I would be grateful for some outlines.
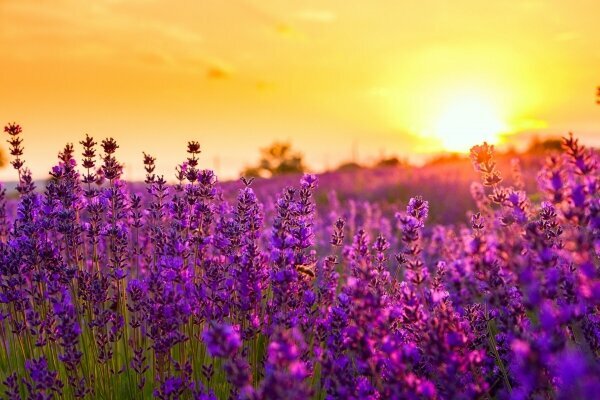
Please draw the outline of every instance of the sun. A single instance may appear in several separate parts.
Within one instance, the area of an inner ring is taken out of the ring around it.
[[[435,136],[439,139],[444,150],[454,152],[467,152],[472,146],[486,141],[491,144],[498,143],[500,134],[507,132],[507,127],[491,102],[483,96],[469,95],[462,95],[449,99],[438,118],[434,130]]]

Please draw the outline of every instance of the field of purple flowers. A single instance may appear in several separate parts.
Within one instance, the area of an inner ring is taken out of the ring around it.
[[[563,153],[550,155],[537,176],[526,175],[516,162],[503,180],[490,145],[475,146],[470,153],[479,180],[459,194],[474,206],[470,216],[454,215],[458,223],[428,224],[429,202],[419,195],[431,193],[431,181],[424,175],[414,177],[416,191],[402,209],[390,210],[391,202],[364,187],[372,195],[358,202],[346,201],[342,189],[328,191],[326,206],[317,206],[317,177],[308,173],[288,187],[272,187],[283,180],[221,185],[212,171],[200,169],[200,144],[188,142],[186,159],[176,170],[178,183],[171,185],[154,173],[155,158],[144,153],[145,187],[124,183],[115,140],[84,138],[81,158],[70,144],[62,150],[45,188],[36,188],[24,159],[21,127],[11,123],[4,128],[19,183],[16,201],[0,188],[0,375],[3,399],[140,399],[144,398],[175,399],[470,399],[474,398],[559,399],[596,398],[600,392],[600,214],[598,155],[571,137],[564,138]],[[444,209],[456,206],[437,196],[438,221],[446,222]],[[533,194],[528,183],[537,179],[538,187]]]

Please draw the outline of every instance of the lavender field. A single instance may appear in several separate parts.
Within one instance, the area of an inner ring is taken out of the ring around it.
[[[0,190],[0,377],[3,399],[450,399],[592,399],[600,393],[600,215],[598,154],[570,136],[563,139],[563,152],[550,154],[539,164],[497,163],[493,147],[484,144],[471,148],[471,170],[462,172],[395,168],[286,177],[276,179],[219,183],[214,173],[204,168],[199,142],[189,142],[175,173],[178,184],[154,173],[156,157],[145,153],[142,161],[147,173],[144,185],[124,182],[117,143],[112,139],[100,140],[87,136],[77,146],[65,145],[45,187],[35,187],[23,150],[27,137],[18,124],[8,124],[4,129],[18,183],[17,194]]]

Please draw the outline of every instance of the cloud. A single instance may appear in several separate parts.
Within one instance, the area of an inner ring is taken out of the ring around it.
[[[230,77],[231,73],[230,71],[224,68],[219,66],[214,65],[207,68],[206,77],[211,80],[218,80],[227,79]]]

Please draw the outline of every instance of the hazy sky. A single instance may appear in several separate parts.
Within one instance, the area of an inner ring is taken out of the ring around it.
[[[471,132],[456,142],[455,131],[482,130],[481,139],[493,134],[526,132],[565,133],[570,129],[590,143],[600,144],[600,107],[595,104],[595,87],[600,84],[600,1],[410,1],[390,0],[338,1],[228,0],[162,1],[0,0],[0,122],[18,121],[23,127],[27,161],[38,177],[47,172],[65,141],[77,143],[86,132],[99,139],[113,135],[122,146],[117,155],[126,163],[130,177],[142,177],[141,151],[157,155],[159,170],[171,177],[174,166],[184,158],[186,140],[197,139],[203,147],[202,166],[216,168],[222,177],[230,177],[258,157],[258,150],[276,139],[289,140],[305,154],[309,165],[320,169],[350,158],[354,151],[363,162],[385,153],[416,157],[443,149],[463,148],[480,137]],[[7,168],[0,172],[1,179],[14,178]]]

